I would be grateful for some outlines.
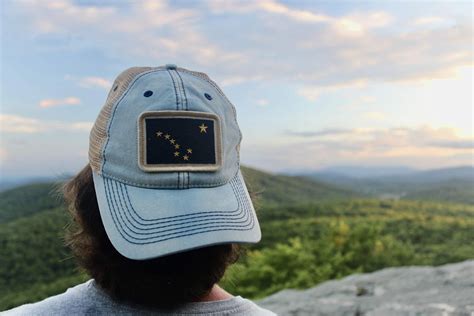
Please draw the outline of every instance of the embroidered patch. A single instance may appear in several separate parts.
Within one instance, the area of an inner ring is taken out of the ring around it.
[[[155,112],[143,112],[139,118],[139,165],[142,170],[150,172],[168,171],[213,171],[218,170],[221,164],[221,136],[219,119],[215,114],[201,112],[181,111],[157,111]]]

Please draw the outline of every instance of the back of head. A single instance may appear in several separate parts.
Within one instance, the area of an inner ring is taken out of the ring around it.
[[[64,186],[64,194],[74,222],[69,226],[66,238],[68,246],[72,249],[78,263],[111,297],[121,301],[153,307],[170,308],[188,302],[196,301],[208,294],[214,285],[222,278],[227,267],[239,258],[240,248],[238,244],[224,244],[205,247],[148,260],[135,260],[124,257],[114,248],[106,234],[99,212],[92,176],[92,168],[88,165]]]
[[[68,242],[80,264],[110,296],[120,300],[150,306],[170,307],[204,298],[222,277],[227,267],[238,259],[240,243],[257,243],[262,236],[254,208],[240,170],[240,144],[242,137],[237,121],[235,109],[219,87],[207,75],[171,65],[158,67],[136,67],[126,70],[117,77],[90,134],[89,151],[89,164],[73,179],[65,185],[65,196],[75,223],[69,230]]]

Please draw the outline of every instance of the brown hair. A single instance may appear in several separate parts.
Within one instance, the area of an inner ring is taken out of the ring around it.
[[[198,300],[208,294],[214,285],[222,278],[227,267],[239,259],[240,247],[236,244],[225,244],[207,247],[148,260],[139,261],[126,258],[117,252],[107,237],[100,215],[93,182],[91,167],[88,165],[72,179],[64,185],[63,191],[73,222],[68,228],[66,236],[67,245],[71,248],[79,264],[97,283],[104,290],[113,298],[120,301],[152,307],[170,308],[184,303]]]

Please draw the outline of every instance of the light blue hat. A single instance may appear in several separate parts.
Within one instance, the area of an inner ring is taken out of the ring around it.
[[[241,134],[236,119],[236,110],[220,89],[206,74],[191,71],[171,65],[159,67],[136,67],[128,69],[117,77],[90,134],[89,160],[92,168],[95,188],[101,216],[107,235],[117,251],[127,258],[139,260],[149,259],[206,246],[225,243],[257,243],[261,237],[260,227],[239,167],[239,149]]]

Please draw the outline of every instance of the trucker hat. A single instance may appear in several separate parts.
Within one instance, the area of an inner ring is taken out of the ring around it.
[[[93,172],[93,179],[102,221],[109,239],[118,252],[128,258],[138,260],[149,259],[206,246],[225,243],[257,243],[261,237],[259,223],[240,170],[239,149],[242,136],[237,123],[235,108],[217,85],[206,74],[192,71],[170,64],[158,67],[135,67],[127,69],[117,77],[90,134],[89,162]]]

